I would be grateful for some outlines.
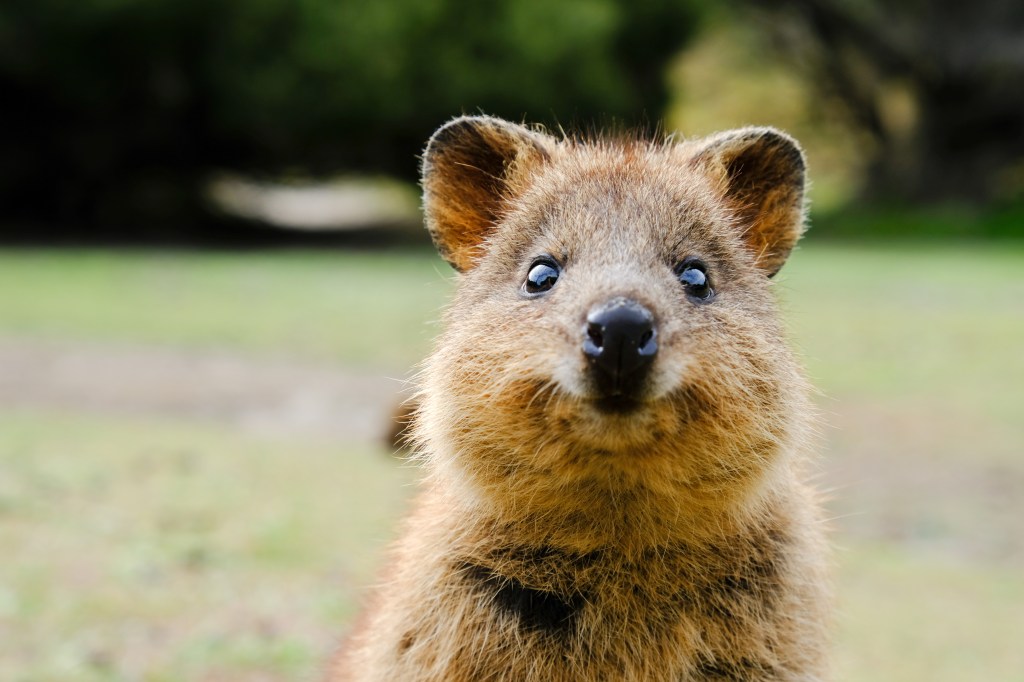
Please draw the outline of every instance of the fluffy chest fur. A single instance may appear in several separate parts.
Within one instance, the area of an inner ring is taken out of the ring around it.
[[[616,547],[577,551],[543,545],[524,545],[521,531],[493,520],[470,529],[438,514],[444,507],[427,501],[414,518],[419,537],[405,541],[395,562],[394,584],[419,584],[421,599],[406,599],[400,591],[391,591],[378,612],[389,616],[375,628],[381,634],[366,651],[388,663],[369,679],[436,680],[566,680],[758,680],[819,679],[807,666],[822,653],[807,640],[820,609],[806,566],[793,566],[793,555],[811,550],[784,518],[770,519],[724,535],[714,542],[675,543],[626,554]]]

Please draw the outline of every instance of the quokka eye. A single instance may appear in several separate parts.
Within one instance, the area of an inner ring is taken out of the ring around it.
[[[675,267],[675,271],[680,282],[684,285],[686,292],[691,298],[701,302],[707,302],[715,295],[707,274],[707,266],[699,260],[690,258],[683,261]]]
[[[538,258],[532,263],[524,285],[525,291],[530,294],[538,294],[543,293],[551,289],[556,283],[560,274],[560,268],[551,258]]]

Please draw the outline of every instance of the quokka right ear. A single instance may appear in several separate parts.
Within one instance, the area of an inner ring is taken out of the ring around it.
[[[423,156],[422,179],[426,225],[439,252],[457,271],[464,272],[472,268],[479,254],[479,248],[499,219],[503,204],[518,192],[530,167],[548,159],[547,136],[501,119],[483,116],[468,116],[454,119],[437,130],[430,139]]]
[[[758,266],[771,278],[779,271],[805,229],[805,158],[799,144],[789,135],[771,128],[749,127],[717,134],[701,142],[701,148],[691,161],[718,181],[724,199],[733,209],[744,239]]]

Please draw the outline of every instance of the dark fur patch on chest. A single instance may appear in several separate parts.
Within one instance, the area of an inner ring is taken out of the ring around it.
[[[489,569],[478,565],[464,564],[461,571],[475,587],[490,597],[494,605],[502,612],[516,618],[521,628],[531,631],[553,634],[567,634],[575,630],[579,614],[587,601],[582,594],[563,595],[553,592],[528,587],[516,579],[500,575]]]

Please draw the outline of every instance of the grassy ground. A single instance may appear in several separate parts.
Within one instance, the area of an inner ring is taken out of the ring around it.
[[[40,404],[16,407],[18,387],[4,382],[5,359],[0,356],[0,546],[8,549],[0,568],[0,670],[11,680],[240,680],[313,679],[357,602],[416,477],[372,442],[331,440],[321,435],[258,434],[209,420]],[[1024,621],[1024,466],[1020,452],[1024,432],[1024,249],[1012,246],[874,247],[811,243],[780,274],[778,291],[795,339],[822,394],[824,450],[821,483],[832,490],[839,563],[838,680],[1024,680],[1024,650],[1018,644]],[[326,367],[360,366],[399,376],[424,354],[449,287],[448,268],[427,254],[256,253],[252,254],[0,251],[0,337],[26,343],[49,341],[227,351],[251,360],[255,372],[263,358],[292,358]]]
[[[324,659],[358,601],[358,587],[371,581],[374,559],[397,515],[412,475],[366,445],[344,446],[247,437],[230,431],[178,422],[15,411],[1,416],[3,474],[0,483],[0,546],[14,549],[0,568],[0,667],[8,680],[191,680],[304,679]]]
[[[200,348],[230,348],[241,352],[268,353],[391,367],[409,365],[420,359],[434,331],[425,321],[435,319],[449,289],[450,267],[426,251],[402,255],[358,254],[350,255],[310,252],[258,252],[249,254],[176,252],[42,251],[0,252],[0,328],[6,332],[34,336],[164,344]]]

